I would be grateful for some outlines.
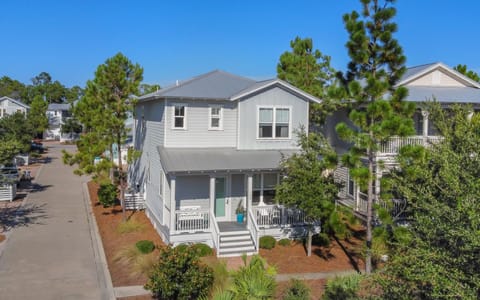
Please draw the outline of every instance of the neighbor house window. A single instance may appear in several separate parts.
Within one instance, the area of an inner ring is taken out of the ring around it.
[[[258,138],[290,138],[290,108],[272,108],[260,107],[258,114]]]
[[[223,115],[223,110],[221,106],[211,106],[209,109],[209,130],[221,130],[223,125],[223,118],[222,113]]]
[[[186,113],[186,106],[182,104],[175,104],[173,108],[173,128],[176,129],[185,129],[186,127],[186,119],[185,121]]]

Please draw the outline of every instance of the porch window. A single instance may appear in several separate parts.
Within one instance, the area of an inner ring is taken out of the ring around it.
[[[265,107],[260,107],[258,113],[258,138],[290,138],[290,108],[272,107],[271,108]]]
[[[222,119],[223,115],[223,110],[221,106],[211,106],[209,112],[209,130],[221,130],[223,125]]]
[[[275,187],[279,182],[279,177],[277,173],[262,173],[258,174],[253,174],[253,191],[252,200],[253,204],[257,205],[262,202],[264,204],[271,205],[276,203],[275,198]]]
[[[186,106],[183,104],[176,104],[174,105],[173,114],[173,128],[176,129],[185,129],[186,127],[185,117],[186,115]]]

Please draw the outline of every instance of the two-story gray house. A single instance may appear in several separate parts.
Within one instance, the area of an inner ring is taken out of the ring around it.
[[[303,218],[301,212],[278,205],[275,200],[275,187],[279,182],[279,164],[283,158],[298,150],[296,130],[302,126],[308,130],[309,103],[321,101],[279,79],[257,81],[220,71],[214,71],[138,98],[134,116],[134,147],[141,152],[141,156],[129,169],[129,185],[144,195],[147,215],[165,242],[175,244],[194,242],[203,242],[215,247],[219,256],[238,255],[242,253],[254,253],[258,251],[258,240],[261,235],[290,236],[302,233]],[[236,209],[242,207],[246,209],[245,221],[240,225],[236,219]]]
[[[401,147],[407,145],[422,145],[429,146],[442,138],[436,130],[429,117],[428,113],[422,103],[436,99],[446,110],[455,104],[469,104],[475,112],[480,110],[480,84],[442,63],[432,63],[409,68],[396,86],[407,87],[409,94],[405,100],[416,103],[417,109],[413,116],[416,135],[407,137],[393,137],[382,143],[375,155],[376,165],[376,180],[374,185],[376,202],[381,205],[385,205],[380,199],[380,178],[398,165],[396,158]],[[366,215],[367,203],[366,191],[362,191],[350,176],[348,167],[339,166],[335,172],[336,179],[344,186],[340,194],[340,203],[350,207],[361,216]],[[347,151],[350,145],[337,137],[334,127],[340,122],[348,122],[348,113],[347,109],[341,109],[328,118],[325,130],[327,137],[338,153],[343,153]],[[395,216],[399,215],[406,203],[400,199],[393,199],[392,214]]]

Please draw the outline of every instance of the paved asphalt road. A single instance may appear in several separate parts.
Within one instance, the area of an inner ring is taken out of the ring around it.
[[[30,194],[24,207],[24,213],[18,217],[21,221],[13,231],[0,258],[0,299],[105,299],[109,296],[105,288],[105,279],[99,267],[98,256],[95,241],[91,234],[86,205],[83,184],[86,178],[77,176],[72,173],[73,168],[63,165],[61,157],[61,148],[75,149],[70,146],[57,145],[49,145],[49,152],[50,162],[44,165],[36,181],[39,186],[39,190]]]

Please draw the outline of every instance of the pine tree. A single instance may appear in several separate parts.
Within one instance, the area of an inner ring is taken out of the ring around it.
[[[47,102],[43,100],[42,96],[36,95],[30,105],[30,110],[28,113],[28,120],[36,132],[37,134],[41,134],[48,128],[49,122],[48,118],[46,113],[48,106]]]
[[[330,56],[324,55],[317,49],[313,49],[313,40],[310,38],[303,38],[297,37],[290,42],[291,50],[283,53],[280,57],[277,67],[277,74],[278,78],[286,81],[296,87],[321,99],[323,103],[311,103],[310,118],[312,122],[320,124],[324,122],[326,116],[336,108],[336,102],[328,96],[328,88],[332,83],[335,78],[335,71],[330,65]]]
[[[344,98],[350,101],[352,109],[349,118],[356,128],[352,128],[344,123],[337,125],[337,131],[341,138],[350,141],[353,145],[348,153],[342,157],[342,163],[350,168],[352,177],[363,187],[367,189],[368,200],[367,207],[366,267],[366,274],[371,273],[372,269],[371,251],[372,247],[372,223],[374,215],[374,203],[378,197],[372,185],[382,163],[376,161],[375,154],[380,144],[392,136],[405,136],[413,133],[413,120],[411,116],[414,110],[414,105],[403,101],[407,94],[406,88],[394,86],[405,71],[404,63],[406,59],[400,45],[392,36],[397,30],[397,26],[392,20],[397,12],[393,5],[395,0],[361,0],[363,7],[362,14],[354,11],[349,14],[344,15],[343,19],[349,36],[349,40],[346,45],[351,60],[348,65],[348,71],[344,74],[339,72],[339,78],[343,84],[344,90]],[[361,161],[362,156],[366,158],[366,164]]]
[[[75,115],[85,127],[86,132],[77,143],[79,152],[74,155],[65,155],[64,160],[71,164],[75,163],[79,165],[77,173],[103,172],[106,168],[113,166],[113,154],[114,146],[118,151],[118,163],[120,187],[120,199],[125,220],[124,190],[125,186],[125,175],[123,169],[123,163],[120,149],[126,139],[128,129],[125,125],[125,121],[133,111],[134,97],[139,91],[139,85],[143,78],[143,69],[138,64],[134,64],[122,54],[118,53],[97,68],[94,79],[87,82],[84,96],[77,105],[74,111]],[[110,162],[103,163],[97,166],[94,165],[94,158],[101,155],[108,149],[110,153]]]

